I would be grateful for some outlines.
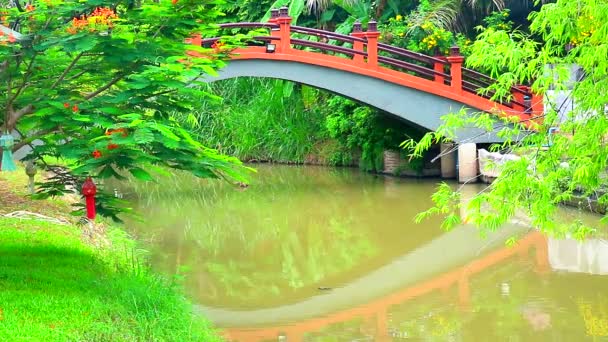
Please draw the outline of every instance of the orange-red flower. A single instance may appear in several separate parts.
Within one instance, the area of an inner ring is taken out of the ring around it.
[[[105,132],[105,135],[111,135],[115,133],[122,133],[122,136],[125,137],[127,136],[127,132],[126,129],[122,128],[117,128],[119,129],[110,129]]]
[[[102,153],[98,150],[97,149],[92,152],[92,154],[93,158],[97,159],[101,157],[102,155]]]
[[[178,0],[171,0],[172,4],[175,5],[178,3]]]
[[[109,143],[107,147],[109,151],[110,150],[116,149],[120,146],[119,145],[114,143]]]
[[[72,108],[73,113],[74,112],[78,112],[79,111],[79,107],[75,104]]]
[[[33,5],[29,4],[25,7],[25,10],[28,12],[35,10],[35,7]]]
[[[118,18],[114,11],[110,8],[106,7],[98,7],[88,16],[82,15],[79,17],[73,17],[71,25],[67,29],[67,33],[74,34],[80,31],[87,31],[91,32],[100,31],[105,31],[109,28],[113,27],[113,20]]]
[[[217,41],[212,44],[212,48],[214,49],[215,53],[219,53],[224,46],[224,43]]]
[[[66,108],[66,109],[70,107],[70,104],[67,102],[63,104],[64,108]]]

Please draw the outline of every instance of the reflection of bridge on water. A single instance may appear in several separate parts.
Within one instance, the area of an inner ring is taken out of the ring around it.
[[[526,235],[514,247],[504,247],[496,250],[508,236],[515,234],[513,229],[500,231],[485,239],[478,239],[478,231],[471,227],[460,227],[403,256],[373,272],[327,294],[316,296],[294,304],[271,308],[247,311],[223,309],[200,306],[200,310],[218,325],[229,327],[223,331],[227,340],[244,341],[276,340],[279,336],[287,336],[289,341],[301,341],[306,333],[317,332],[327,326],[360,318],[375,326],[376,340],[390,340],[388,325],[388,311],[390,307],[438,290],[448,291],[452,286],[456,286],[460,305],[465,308],[469,305],[471,296],[469,283],[472,276],[515,255],[527,255],[534,249],[537,272],[546,272],[549,268],[547,239],[539,233],[533,232]],[[517,227],[515,232],[523,232],[525,228]]]
[[[596,274],[608,274],[608,240],[590,239],[583,242],[571,239],[558,239],[548,238],[536,231],[529,233],[519,240],[515,246],[496,249],[509,235],[524,231],[522,226],[496,233],[485,240],[477,238],[479,232],[471,227],[461,227],[432,241],[426,245],[359,279],[329,294],[317,296],[299,303],[276,308],[249,311],[223,310],[208,308],[202,310],[222,325],[240,327],[224,329],[224,336],[229,340],[250,342],[276,339],[283,335],[290,341],[301,341],[306,333],[314,333],[330,325],[360,318],[366,322],[366,326],[375,326],[375,341],[391,340],[388,313],[391,307],[436,291],[448,292],[454,286],[457,290],[459,306],[465,311],[470,308],[471,296],[470,280],[473,276],[515,256],[529,257],[534,250],[535,272],[543,274],[550,270]],[[438,263],[422,263],[423,258],[434,255]],[[415,272],[407,272],[416,263]],[[352,307],[356,301],[364,304]],[[366,293],[356,294],[364,288]],[[383,291],[389,295],[376,295]],[[375,289],[370,282],[376,281]]]

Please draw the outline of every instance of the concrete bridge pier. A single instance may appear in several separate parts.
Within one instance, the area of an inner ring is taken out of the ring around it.
[[[459,144],[458,149],[458,179],[459,183],[472,183],[476,182],[478,174],[478,169],[477,152],[476,143],[465,143],[463,144]]]
[[[451,143],[442,143],[440,146],[440,151],[441,159],[440,157],[441,169],[441,178],[456,178],[456,156],[455,151],[453,151],[455,144]]]

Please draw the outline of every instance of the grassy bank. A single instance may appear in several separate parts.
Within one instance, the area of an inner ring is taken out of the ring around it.
[[[144,264],[136,251],[136,244],[119,228],[107,228],[107,234],[84,234],[90,238],[83,238],[83,227],[70,224],[61,224],[40,220],[27,220],[0,216],[0,341],[214,341],[219,340],[204,319],[193,316],[190,303],[184,298],[175,284],[152,273]],[[0,173],[0,212],[4,213],[16,210],[34,211],[55,217],[67,214],[67,204],[59,201],[47,202],[31,201],[22,197],[26,180],[18,173]],[[91,240],[90,235],[96,235],[96,239]]]

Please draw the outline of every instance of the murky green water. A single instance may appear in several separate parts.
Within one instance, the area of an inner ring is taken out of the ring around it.
[[[370,175],[350,169],[259,165],[250,187],[243,189],[224,183],[177,176],[158,184],[133,186],[122,189],[146,219],[145,223],[132,223],[136,234],[146,242],[152,252],[154,267],[169,275],[182,274],[188,292],[197,304],[196,308],[222,329],[227,339],[242,341],[386,341],[396,340],[479,341],[493,340],[520,341],[575,341],[608,338],[608,242],[597,239],[583,242],[547,239],[524,226],[514,224],[483,240],[473,228],[464,226],[449,232],[442,232],[439,220],[428,220],[421,224],[412,223],[414,215],[428,207],[437,180],[412,180]],[[521,237],[515,248],[505,248],[503,241],[514,234]]]

